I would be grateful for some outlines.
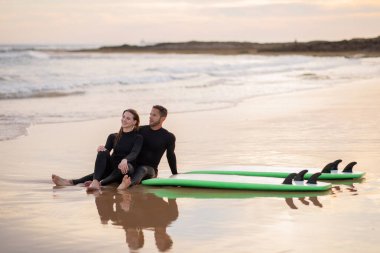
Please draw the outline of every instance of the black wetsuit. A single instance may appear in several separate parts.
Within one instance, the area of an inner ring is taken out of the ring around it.
[[[163,155],[166,150],[166,154],[169,166],[171,170],[172,174],[177,174],[177,170],[176,157],[174,152],[175,148],[175,143],[176,139],[174,135],[165,129],[161,128],[157,130],[154,130],[148,125],[139,128],[139,134],[143,136],[144,140],[142,148],[138,156],[137,161],[137,167],[131,179],[132,185],[138,184],[144,179],[157,177],[158,171],[158,166]]]
[[[73,184],[83,183],[87,181],[97,179],[95,180],[101,181],[101,185],[106,185],[115,182],[120,183],[124,175],[121,172],[118,168],[118,166],[122,159],[127,159],[128,163],[128,175],[132,175],[136,166],[136,159],[142,147],[143,141],[143,137],[135,131],[131,132],[123,133],[117,144],[114,146],[116,134],[110,134],[107,139],[105,147],[108,151],[102,151],[98,152],[97,157],[95,163],[94,173],[88,175],[79,179],[74,179]],[[113,151],[112,155],[109,154],[112,149]]]

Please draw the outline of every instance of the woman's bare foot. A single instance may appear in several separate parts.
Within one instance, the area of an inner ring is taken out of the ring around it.
[[[95,178],[87,188],[87,191],[93,191],[100,190],[100,182],[97,180]]]
[[[123,178],[122,183],[116,188],[119,190],[124,190],[128,188],[131,184],[131,178],[127,175],[126,174]]]
[[[58,186],[72,186],[73,184],[72,180],[65,179],[58,176],[59,175],[52,174],[52,179],[53,183],[54,183]]]

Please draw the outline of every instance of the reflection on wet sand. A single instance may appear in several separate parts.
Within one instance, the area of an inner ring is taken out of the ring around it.
[[[331,195],[336,197],[342,194],[358,194],[353,181],[334,184],[333,188],[329,191],[321,192],[285,192],[225,190],[221,189],[192,188],[180,187],[135,187],[127,191],[118,191],[112,187],[106,187],[100,192],[94,193],[97,210],[102,224],[106,224],[110,223],[114,226],[123,228],[125,232],[126,243],[131,251],[142,249],[146,241],[144,239],[144,231],[153,231],[157,249],[162,252],[169,250],[173,247],[173,240],[167,232],[167,227],[179,218],[179,212],[176,199],[237,199],[260,198],[279,198],[284,200],[284,207],[296,210],[303,206],[319,208],[323,208],[323,202],[324,198],[319,197]]]
[[[333,182],[334,185],[331,190],[322,192],[288,192],[266,191],[253,191],[235,190],[213,189],[177,187],[149,187],[148,190],[157,196],[162,198],[165,197],[169,199],[185,198],[206,199],[239,199],[248,198],[269,197],[284,198],[287,206],[292,209],[298,209],[297,205],[293,202],[296,198],[300,203],[309,207],[310,202],[315,206],[321,208],[323,207],[322,203],[319,201],[318,196],[329,195],[336,195],[337,193],[348,192],[355,193],[352,195],[358,195],[357,190],[354,185],[354,183],[360,183],[364,181],[361,179],[359,180],[345,180]],[[340,185],[344,186],[343,190]]]
[[[319,192],[287,192],[265,191],[244,191],[236,190],[204,189],[196,188],[198,189],[191,188],[173,187],[153,188],[149,188],[151,192],[160,197],[167,197],[168,199],[175,198],[197,198],[208,199],[212,198],[215,199],[219,198],[238,199],[248,198],[269,197],[281,198],[285,199],[286,205],[292,209],[298,209],[294,202],[294,199],[298,199],[302,204],[307,206],[311,203],[315,206],[322,208],[323,206],[318,199],[318,196],[328,195],[331,194],[331,191]]]
[[[361,179],[347,180],[334,181],[334,185],[331,190],[333,195],[336,197],[338,193],[339,194],[344,192],[348,192],[352,194],[350,195],[357,195],[359,194],[357,189],[355,186],[356,183],[362,184],[365,180],[365,178],[359,178]]]
[[[107,224],[110,220],[114,226],[120,226],[125,230],[126,242],[131,250],[136,250],[144,247],[144,235],[143,230],[149,229],[154,231],[154,236],[157,247],[159,251],[167,251],[172,247],[173,241],[166,231],[167,227],[178,218],[178,207],[175,199],[170,199],[166,202],[164,199],[153,194],[140,191],[132,191],[117,192],[113,189],[108,188],[97,194],[95,200],[100,219],[102,224]]]

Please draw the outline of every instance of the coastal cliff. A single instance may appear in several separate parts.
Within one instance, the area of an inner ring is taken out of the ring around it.
[[[270,43],[233,42],[207,42],[195,41],[172,43],[160,43],[152,45],[140,46],[130,45],[126,44],[118,46],[106,46],[93,49],[79,50],[81,52],[97,52],[112,53],[116,52],[135,53],[181,53],[204,54],[313,54],[356,55],[369,55],[380,56],[380,36],[375,38],[363,39],[356,39],[337,41],[318,41],[304,42]]]

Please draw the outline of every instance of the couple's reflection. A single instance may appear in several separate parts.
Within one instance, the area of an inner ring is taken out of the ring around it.
[[[113,189],[108,189],[97,195],[95,200],[100,218],[102,224],[107,224],[111,221],[114,226],[120,226],[125,230],[126,242],[131,250],[138,250],[144,246],[144,235],[143,230],[153,230],[156,244],[159,251],[168,251],[172,246],[173,242],[166,230],[169,224],[178,219],[178,207],[175,199],[170,199],[166,201],[162,198],[150,193],[143,192],[141,188],[139,189],[122,192],[118,192]]]

